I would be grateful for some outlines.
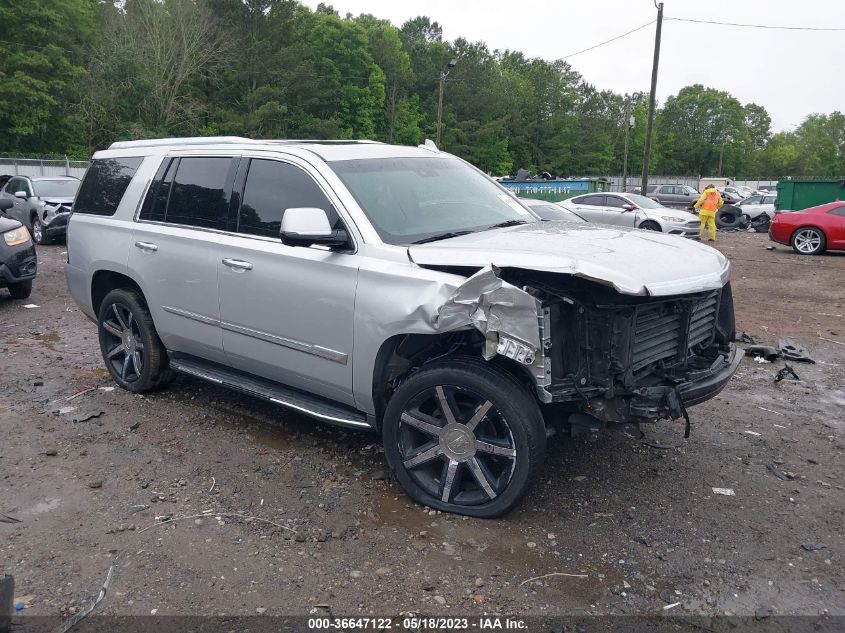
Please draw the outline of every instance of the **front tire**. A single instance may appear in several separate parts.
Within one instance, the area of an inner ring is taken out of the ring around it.
[[[795,252],[804,255],[816,255],[822,253],[826,247],[826,241],[825,236],[820,230],[813,227],[803,227],[795,231],[791,239],[791,245]]]
[[[172,379],[166,350],[155,329],[152,318],[141,296],[133,290],[122,288],[110,291],[103,300],[98,314],[98,329],[101,352],[106,366],[114,381],[124,389],[138,393],[149,391],[161,386]]]
[[[659,232],[663,232],[660,226],[657,222],[651,221],[644,221],[638,228],[643,230],[647,230]]]
[[[31,221],[32,229],[32,236],[33,242],[38,245],[49,245],[52,241],[47,235],[46,228],[37,216],[33,216]]]
[[[541,470],[545,452],[546,439],[544,423],[537,402],[527,389],[508,373],[480,360],[459,358],[435,362],[416,371],[396,390],[388,405],[383,422],[383,437],[386,457],[398,481],[407,494],[418,503],[443,511],[483,518],[492,518],[505,514],[520,502]]]
[[[8,285],[8,289],[12,298],[18,300],[27,299],[31,293],[33,284],[32,280],[22,282],[14,283]]]

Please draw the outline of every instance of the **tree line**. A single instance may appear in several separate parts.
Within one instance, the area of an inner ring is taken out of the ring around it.
[[[496,175],[513,174],[519,167],[566,176],[621,174],[626,128],[630,115],[628,166],[632,176],[641,171],[648,93],[625,95],[596,88],[566,61],[547,61],[460,38],[445,42],[439,23],[420,16],[397,27],[373,15],[342,16],[325,3],[313,11],[291,0],[0,0],[0,23],[8,26],[0,37],[0,153],[87,156],[117,140],[169,136],[240,135],[256,138],[366,138],[401,144],[417,144],[435,135],[440,76],[455,61],[445,80],[441,147]],[[688,86],[666,100],[657,111],[651,168],[652,173],[719,175],[749,178],[845,175],[845,114],[811,114],[794,130],[772,134],[770,117],[762,104],[743,104],[726,92],[696,84]]]

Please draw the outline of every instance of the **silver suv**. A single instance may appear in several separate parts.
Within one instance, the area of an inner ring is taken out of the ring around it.
[[[335,424],[381,432],[388,462],[408,495],[428,507],[480,517],[499,516],[514,507],[541,471],[548,434],[587,427],[629,428],[645,421],[688,418],[687,407],[712,397],[722,389],[738,366],[728,260],[715,249],[662,234],[582,223],[542,222],[511,193],[465,162],[429,146],[401,147],[369,142],[263,141],[227,137],[120,142],[95,155],[83,180],[68,227],[67,283],[74,300],[97,325],[104,363],[119,386],[138,393],[163,386],[178,372],[223,385]]]

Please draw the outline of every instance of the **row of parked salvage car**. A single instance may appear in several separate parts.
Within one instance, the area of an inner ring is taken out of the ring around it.
[[[845,202],[837,201],[800,211],[780,212],[774,209],[774,194],[754,194],[734,208],[726,205],[717,213],[717,224],[724,215],[742,217],[741,221],[723,221],[721,228],[753,229],[757,232],[768,232],[772,241],[791,246],[799,254],[816,255],[828,250],[845,250]],[[700,220],[690,211],[666,207],[651,198],[631,193],[591,193],[574,197],[557,203],[540,200],[524,200],[538,216],[545,220],[562,220],[570,222],[591,222],[608,225],[642,229],[690,237],[699,235]]]
[[[54,240],[64,238],[74,198],[81,182],[77,178],[57,176],[41,177],[13,176],[0,176],[0,282],[0,288],[6,287],[14,299],[25,299],[30,296],[34,279],[37,273],[37,259],[34,244],[49,244]]]

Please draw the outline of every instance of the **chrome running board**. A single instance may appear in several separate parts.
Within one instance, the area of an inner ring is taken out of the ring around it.
[[[344,405],[316,396],[258,377],[182,354],[169,352],[170,368],[175,371],[189,375],[251,395],[336,425],[352,428],[372,430],[372,426],[367,420],[366,415]]]

